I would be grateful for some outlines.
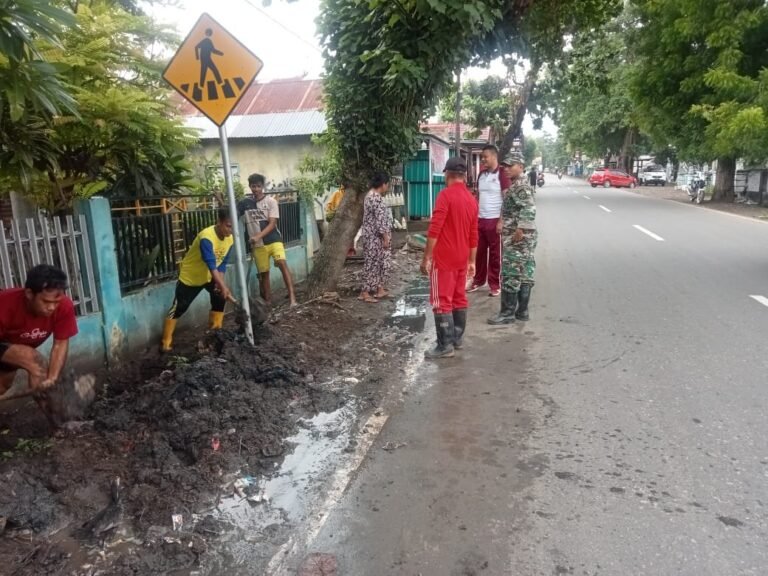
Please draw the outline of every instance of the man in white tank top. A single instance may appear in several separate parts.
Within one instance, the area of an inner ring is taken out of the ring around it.
[[[468,292],[476,291],[487,283],[489,287],[489,296],[498,296],[500,292],[500,276],[502,255],[501,242],[502,223],[501,214],[504,192],[510,185],[509,179],[499,165],[497,148],[491,144],[483,148],[481,157],[484,168],[479,175],[477,181],[479,201],[478,244],[476,263],[476,273]]]

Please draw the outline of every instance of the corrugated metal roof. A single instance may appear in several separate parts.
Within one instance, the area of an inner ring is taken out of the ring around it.
[[[250,115],[242,116],[236,128],[230,130],[230,138],[264,138],[286,136],[319,134],[325,131],[328,126],[323,112],[318,110]]]
[[[317,80],[294,78],[275,80],[263,83],[253,82],[248,88],[231,114],[239,116],[299,111],[322,110],[322,80]],[[175,92],[171,97],[173,101],[177,103],[181,114],[185,116],[203,116],[191,103],[185,100]]]
[[[243,116],[244,115],[230,116],[227,122],[227,131],[230,139],[243,138],[265,138],[291,136],[302,136],[322,133],[326,130],[327,124],[323,112],[315,110],[309,111],[263,114]],[[201,140],[217,139],[219,135],[217,127],[207,118],[200,116],[185,117],[185,125],[199,131]]]

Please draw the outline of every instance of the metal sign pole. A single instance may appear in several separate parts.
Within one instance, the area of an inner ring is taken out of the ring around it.
[[[239,282],[241,295],[241,304],[246,316],[245,329],[248,342],[254,346],[254,339],[250,309],[250,304],[244,265],[242,248],[235,195],[233,186],[226,128],[224,122],[219,127],[219,132],[225,181],[231,218],[233,223],[233,231],[237,274]]]

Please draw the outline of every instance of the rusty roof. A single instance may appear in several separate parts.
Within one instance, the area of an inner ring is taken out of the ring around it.
[[[238,116],[244,116],[304,111],[314,111],[322,109],[322,81],[318,79],[289,78],[264,82],[254,82],[247,88],[246,92],[231,114]],[[185,116],[198,116],[202,115],[195,107],[179,96],[174,96],[175,100],[179,103],[181,114]]]

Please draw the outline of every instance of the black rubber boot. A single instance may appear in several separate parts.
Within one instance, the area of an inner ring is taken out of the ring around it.
[[[437,342],[436,346],[432,349],[425,352],[425,358],[430,359],[448,358],[454,356],[454,323],[452,314],[439,314],[435,313],[434,317],[436,326]]]
[[[487,323],[493,325],[502,325],[514,323],[515,319],[515,311],[517,304],[517,293],[513,293],[502,289],[501,300],[501,309],[499,314],[487,320]]]
[[[453,345],[455,349],[461,349],[463,345],[463,337],[465,332],[467,316],[467,308],[461,309],[453,310],[454,334],[454,340]]]
[[[532,288],[532,284],[522,284],[518,296],[518,307],[515,316],[517,320],[524,321],[528,321],[529,319],[528,307]]]

